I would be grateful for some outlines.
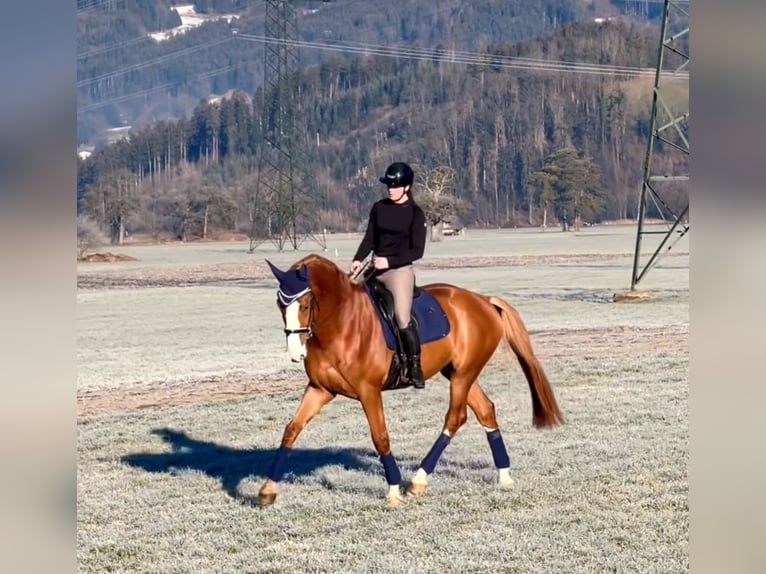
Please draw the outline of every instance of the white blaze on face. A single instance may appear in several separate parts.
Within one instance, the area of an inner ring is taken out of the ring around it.
[[[292,361],[297,362],[302,362],[305,358],[307,353],[306,344],[302,341],[300,333],[292,333],[287,336],[287,344],[288,352]],[[306,327],[300,324],[299,313],[300,315],[300,303],[296,300],[287,307],[285,311],[285,326],[289,331]]]

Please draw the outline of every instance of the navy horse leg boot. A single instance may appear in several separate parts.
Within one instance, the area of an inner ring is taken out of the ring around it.
[[[400,331],[402,336],[402,341],[406,357],[408,373],[413,386],[417,389],[422,389],[426,386],[421,366],[421,345],[417,325],[411,321],[408,326]]]

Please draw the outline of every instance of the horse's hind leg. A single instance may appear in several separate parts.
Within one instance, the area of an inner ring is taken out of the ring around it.
[[[510,467],[510,461],[497,422],[494,405],[484,392],[477,380],[471,384],[466,397],[467,404],[472,410],[487,434],[488,439],[494,462],[499,474],[499,484],[504,488],[511,488],[513,484],[509,471]],[[459,425],[450,427],[450,414],[448,414],[444,430],[422,462],[418,470],[415,474],[408,489],[408,494],[416,496],[424,494],[426,490],[428,475],[432,473],[441,455],[459,427],[465,422],[464,417]]]
[[[259,491],[259,501],[262,506],[268,506],[275,501],[277,494],[277,485],[283,477],[287,460],[298,437],[303,429],[313,417],[319,413],[323,406],[336,396],[321,387],[308,383],[300,404],[294,416],[285,428],[280,446],[273,461],[268,477]]]
[[[490,400],[476,381],[469,390],[467,401],[469,406],[486,432],[487,438],[492,454],[494,463],[499,472],[499,485],[504,488],[511,488],[513,484],[509,471],[510,467],[510,462],[496,418],[494,403]]]

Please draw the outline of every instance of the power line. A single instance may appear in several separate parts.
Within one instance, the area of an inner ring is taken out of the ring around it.
[[[82,52],[77,55],[78,60],[86,57],[104,53],[117,49],[126,47],[140,42],[149,40],[151,38],[147,35],[141,35],[141,36],[120,42]]]
[[[596,75],[618,75],[632,77],[653,76],[657,69],[569,61],[509,56],[494,54],[416,47],[378,45],[352,41],[332,43],[292,40],[241,33],[234,36],[216,40],[174,52],[149,61],[136,64],[78,82],[77,87],[83,87],[107,78],[112,78],[148,67],[238,38],[245,41],[269,44],[283,44],[295,47],[373,56],[393,57],[401,59],[528,70],[576,73]],[[79,107],[79,114],[178,85],[182,82],[172,82]],[[209,77],[230,69],[231,65],[209,72],[200,73],[190,79],[199,79]],[[688,71],[666,71],[665,76],[688,80]],[[146,37],[140,37],[103,49],[103,51],[134,43]],[[83,57],[99,50],[83,53]],[[649,0],[659,2],[666,0]]]
[[[526,69],[532,71],[545,71],[568,72],[601,75],[620,75],[633,77],[642,76],[654,76],[656,69],[575,62],[518,57],[481,53],[422,48],[392,47],[355,42],[337,43],[332,44],[320,42],[281,40],[270,37],[239,33],[236,37],[243,40],[264,43],[284,43],[296,47],[366,55],[393,57],[403,59],[472,65],[490,66],[504,68]],[[688,71],[668,72],[669,76],[688,79]]]
[[[77,15],[82,14],[93,11],[97,9],[102,5],[113,0],[93,0],[88,2],[87,2],[77,9]]]
[[[454,61],[459,60],[460,63],[472,63],[488,65],[497,65],[499,60],[502,64],[519,64],[525,66],[542,66],[547,68],[551,66],[580,67],[585,67],[608,72],[631,74],[642,74],[648,71],[655,72],[655,68],[644,68],[603,64],[592,64],[580,62],[511,56],[493,54],[413,47],[398,47],[396,50],[414,54],[418,57],[422,55],[435,57],[440,61]],[[347,42],[347,44],[355,44],[367,50],[371,45],[358,42]],[[376,49],[387,48],[384,46],[372,46]],[[406,57],[397,55],[394,57]]]
[[[520,69],[531,71],[548,71],[593,74],[600,75],[620,75],[633,77],[655,75],[656,69],[565,61],[494,55],[471,52],[402,47],[392,47],[353,42],[342,44],[333,44],[301,41],[279,40],[272,37],[243,34],[238,34],[235,38],[264,43],[283,43],[300,47],[368,55],[375,55],[422,61],[430,61],[470,65],[478,65]],[[107,77],[113,77],[149,66],[214,45],[222,43],[232,38],[226,38],[172,53],[148,62],[131,66],[77,83],[79,87],[90,84]],[[145,95],[149,93],[179,85],[180,81],[165,84],[78,107],[78,113],[87,112],[116,103]],[[230,69],[231,65],[213,71],[203,73],[192,78],[196,79],[209,77]],[[688,79],[688,72],[668,72],[666,76]]]
[[[130,72],[136,71],[185,55],[189,54],[230,41],[232,37],[225,38],[216,40],[177,51],[154,59],[149,61],[136,64],[97,76],[86,80],[82,80],[77,83],[78,88],[86,86],[108,78],[110,79]]]
[[[208,78],[230,70],[234,66],[228,65],[214,70],[201,73],[193,76],[182,81],[172,82],[134,92],[121,96],[84,105],[77,108],[77,114],[88,112],[114,104],[144,96],[154,92],[175,87],[192,80]]]

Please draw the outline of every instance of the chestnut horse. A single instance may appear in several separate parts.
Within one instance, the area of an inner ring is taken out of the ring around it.
[[[363,285],[357,284],[334,263],[318,255],[310,255],[297,262],[285,272],[268,262],[279,283],[277,302],[283,316],[288,350],[293,361],[303,361],[309,381],[295,415],[287,425],[268,477],[259,492],[259,502],[264,506],[274,502],[287,459],[296,440],[306,425],[330,400],[340,395],[360,401],[368,421],[373,443],[380,457],[389,487],[387,502],[394,506],[402,500],[400,490],[401,474],[391,450],[381,395],[394,354],[386,345],[382,328],[374,306]],[[478,383],[478,376],[504,337],[515,354],[527,379],[531,393],[534,425],[539,428],[551,427],[563,422],[553,391],[533,350],[528,333],[517,311],[505,301],[497,297],[483,295],[448,284],[430,284],[421,288],[434,296],[449,320],[450,328],[447,336],[422,346],[422,367],[426,380],[440,372],[450,381],[450,401],[442,432],[414,475],[407,490],[408,494],[420,495],[425,492],[428,478],[445,448],[467,419],[466,406],[470,407],[485,430],[502,487],[508,488],[513,484],[509,473],[510,463],[497,422],[494,405]]]

